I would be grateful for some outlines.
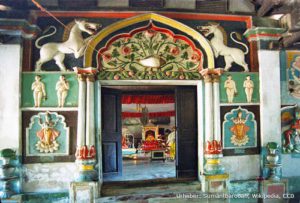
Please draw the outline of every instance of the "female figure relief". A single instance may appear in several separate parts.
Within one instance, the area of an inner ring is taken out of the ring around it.
[[[252,80],[251,79],[250,75],[248,75],[245,80],[243,84],[243,86],[245,89],[246,96],[247,98],[247,102],[250,103],[251,103],[252,99],[253,92],[254,86],[254,84]]]
[[[69,88],[69,84],[67,80],[66,81],[65,76],[61,75],[59,78],[59,80],[56,84],[56,88],[58,101],[58,107],[63,107],[65,103],[65,100],[67,96]]]
[[[248,114],[244,120],[242,117],[242,111],[238,111],[237,116],[237,117],[231,119],[234,124],[230,129],[230,130],[233,134],[231,138],[231,142],[235,145],[240,146],[247,144],[247,143],[249,140],[248,136],[246,133],[251,129],[244,123],[246,123],[249,115]]]
[[[46,99],[46,95],[45,86],[43,82],[41,82],[41,77],[40,75],[36,75],[35,78],[35,82],[32,83],[31,89],[33,90],[34,104],[35,107],[40,107],[42,98]]]
[[[231,79],[233,78],[231,77],[233,76],[229,75],[228,74],[227,79],[224,83],[224,88],[226,89],[226,93],[228,98],[228,102],[231,103],[232,103],[234,98],[235,94],[237,94],[237,90],[235,81]]]

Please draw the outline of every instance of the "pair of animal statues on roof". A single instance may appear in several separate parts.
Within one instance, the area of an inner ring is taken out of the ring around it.
[[[65,55],[68,54],[73,54],[75,59],[77,59],[84,55],[86,49],[89,45],[89,42],[94,38],[101,27],[100,24],[88,22],[84,20],[76,20],[72,23],[69,24],[73,26],[69,30],[69,36],[65,41],[61,42],[50,42],[40,45],[40,41],[45,39],[56,34],[58,29],[54,26],[50,26],[45,32],[49,32],[50,28],[53,31],[40,37],[36,40],[35,45],[40,51],[40,58],[36,62],[35,67],[35,71],[42,71],[42,65],[47,62],[54,60],[60,71],[66,71],[68,70],[64,63]],[[224,57],[225,65],[224,70],[229,71],[234,63],[242,67],[245,72],[249,71],[248,65],[245,60],[245,56],[250,51],[245,43],[241,42],[240,35],[236,32],[230,32],[230,39],[235,43],[244,47],[242,49],[235,47],[229,47],[227,44],[227,37],[226,33],[222,27],[218,23],[211,22],[206,25],[202,26],[197,26],[197,30],[203,34],[207,38],[208,38],[215,57],[216,59],[220,56]],[[91,36],[85,38],[83,37],[83,33],[86,33]],[[234,35],[239,40],[239,41],[234,38]],[[241,50],[244,48],[245,51]]]

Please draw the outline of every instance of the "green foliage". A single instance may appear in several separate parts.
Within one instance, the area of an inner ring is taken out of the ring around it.
[[[161,36],[162,40],[163,40],[167,39],[167,35],[163,33],[161,33]]]
[[[121,47],[121,41],[117,41],[113,43],[112,46],[117,47]]]
[[[166,60],[168,61],[176,59],[175,57],[171,55],[167,55]]]
[[[169,52],[170,51],[170,47],[167,45],[166,47],[165,45],[164,52]]]
[[[181,56],[182,59],[186,59],[187,61],[188,57],[188,54],[186,50]]]
[[[14,150],[8,148],[0,150],[0,157],[9,158],[15,158],[16,154],[16,152]]]
[[[153,47],[153,50],[157,50],[159,45],[157,42]]]
[[[112,52],[112,57],[116,57],[120,56],[120,55],[117,49],[115,47]]]
[[[186,63],[186,68],[189,69],[195,66],[196,64],[194,62],[188,61]]]

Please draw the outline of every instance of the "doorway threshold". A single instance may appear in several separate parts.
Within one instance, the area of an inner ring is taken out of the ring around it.
[[[193,178],[168,178],[166,179],[145,180],[131,181],[108,182],[104,182],[101,189],[102,197],[115,196],[131,195],[154,194],[168,193],[189,192],[199,192],[201,188],[201,184],[197,179]]]

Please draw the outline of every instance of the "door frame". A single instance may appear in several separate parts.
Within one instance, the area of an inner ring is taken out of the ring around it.
[[[146,80],[98,80],[95,87],[96,93],[96,108],[95,113],[97,118],[96,123],[97,128],[96,131],[96,135],[98,142],[98,160],[97,160],[99,167],[99,181],[101,185],[103,182],[102,159],[102,136],[101,132],[102,132],[101,126],[102,121],[101,108],[101,87],[104,86],[162,86],[166,85],[171,86],[197,86],[197,119],[198,129],[197,142],[198,140],[197,147],[198,145],[197,153],[198,165],[197,169],[198,179],[200,182],[200,176],[203,172],[204,168],[204,151],[205,139],[204,135],[205,129],[204,123],[205,124],[204,100],[205,96],[204,85],[204,80],[194,80],[196,81],[188,80],[179,81],[177,80]]]

